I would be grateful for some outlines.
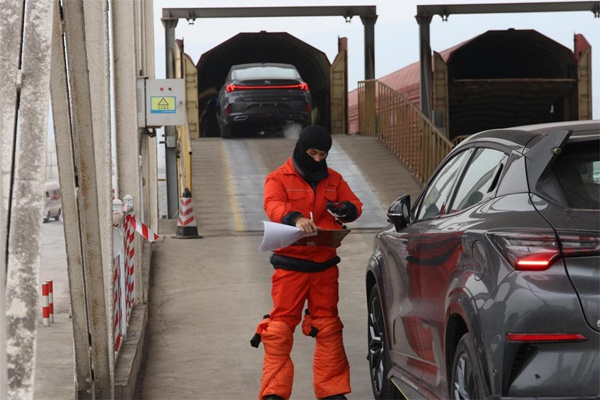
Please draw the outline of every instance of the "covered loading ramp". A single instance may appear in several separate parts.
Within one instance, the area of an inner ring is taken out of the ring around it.
[[[256,33],[240,33],[236,35],[201,55],[197,65],[199,106],[200,110],[205,110],[209,101],[214,98],[223,84],[231,65],[250,63],[274,62],[291,64],[295,66],[304,80],[308,83],[313,99],[313,109],[318,110],[316,123],[330,129],[330,74],[331,64],[324,53],[293,36],[285,32],[273,33],[263,31]]]
[[[555,41],[533,30],[509,30],[503,31],[489,31],[467,42],[448,53],[446,58],[434,54],[434,76],[441,75],[438,79],[434,78],[434,110],[447,114],[445,120],[452,137],[471,134],[488,128],[500,128],[519,125],[579,119],[579,107],[591,107],[588,101],[580,104],[578,100],[578,57],[574,52]],[[448,99],[443,99],[446,85]]]
[[[591,117],[591,47],[582,35],[575,35],[575,52],[534,30],[509,30],[489,31],[441,52],[433,52],[432,75],[432,120],[452,139],[487,129],[556,121],[584,119]],[[421,106],[420,77],[420,63],[416,62],[406,67],[378,79],[379,81],[400,93],[417,106]],[[350,132],[357,129],[357,110],[358,96],[354,92],[349,95]]]
[[[180,18],[189,21],[205,18],[258,17],[286,17],[343,16],[347,22],[355,16],[359,16],[364,26],[365,79],[373,79],[375,66],[374,52],[374,28],[377,17],[375,6],[310,6],[308,7],[248,7],[226,8],[163,8],[161,20],[165,29],[165,56],[166,78],[172,78],[176,76],[176,65],[175,58],[178,50],[175,38],[175,29]],[[173,126],[165,126],[165,150],[167,177],[167,199],[169,215],[174,215],[178,210],[177,173],[177,135]],[[347,111],[330,113],[336,115],[334,122],[342,120],[342,123],[330,124],[332,132],[346,132]],[[333,103],[344,103],[337,109],[347,110],[345,91],[342,100],[337,92],[333,97]],[[187,98],[187,109],[201,106]],[[333,81],[338,81],[340,73],[334,68],[334,75]],[[344,65],[344,62],[338,62],[337,56],[334,65]],[[182,75],[187,76],[185,70]],[[346,75],[344,70],[342,75]],[[193,85],[197,83],[189,82]]]

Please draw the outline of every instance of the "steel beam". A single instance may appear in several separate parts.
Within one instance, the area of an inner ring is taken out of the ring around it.
[[[179,19],[194,20],[200,18],[217,18],[264,17],[306,17],[329,16],[342,16],[348,20],[355,16],[364,17],[376,17],[376,6],[310,6],[304,7],[301,6],[297,7],[242,7],[220,8],[163,8],[162,19]]]
[[[347,22],[355,16],[359,16],[364,24],[365,47],[365,80],[374,79],[375,73],[374,40],[374,24],[377,19],[376,6],[298,6],[296,7],[242,7],[220,8],[163,8],[162,20],[168,30],[166,21],[177,21],[181,19],[192,21],[201,18],[241,18],[252,17],[256,18],[263,17],[309,17],[332,16],[343,16]],[[174,76],[167,75],[167,79]]]
[[[105,295],[107,299],[112,299],[112,189],[112,183],[111,114],[111,92],[109,76],[111,75],[110,61],[108,4],[107,0],[100,1],[84,1],[84,22],[89,72],[90,90],[92,94],[91,103],[94,147],[96,164],[95,169],[98,194],[99,224],[101,235],[102,255],[105,283]],[[107,313],[112,306],[112,302],[108,301]]]
[[[73,335],[74,351],[74,379],[78,399],[91,398],[91,378],[92,372],[91,359],[89,355],[88,320],[86,302],[84,276],[75,187],[76,175],[72,140],[71,117],[67,76],[67,68],[65,55],[63,23],[58,7],[59,3],[55,2],[56,7],[54,18],[50,93],[52,98],[52,104],[56,151],[59,170],[59,178],[62,194],[61,201],[67,259],[67,266]]]
[[[159,206],[158,197],[158,172],[157,141],[156,136],[152,137],[146,135],[142,137],[142,152],[143,161],[142,170],[142,178],[146,180],[142,186],[146,188],[142,208],[148,211],[145,216],[148,225],[154,232],[158,232]],[[142,25],[139,35],[141,37],[142,55],[140,62],[140,67],[141,75],[153,79],[155,78],[154,22],[154,10],[152,1],[139,1],[138,4],[140,10]]]
[[[102,253],[98,192],[96,169],[99,165],[96,160],[94,129],[102,130],[102,126],[95,129],[92,114],[92,89],[90,85],[90,71],[95,69],[88,64],[90,59],[87,54],[87,40],[99,40],[94,37],[87,37],[91,32],[85,28],[86,19],[84,1],[63,1],[65,31],[69,79],[71,109],[73,110],[72,121],[73,145],[76,175],[73,183],[76,193],[78,224],[81,240],[81,255],[85,285],[84,290],[88,316],[89,346],[93,372],[91,384],[92,395],[101,398],[111,398],[112,390],[109,354],[112,350],[108,330],[112,331],[112,318],[108,318],[105,289],[104,264],[102,258]],[[104,32],[94,32],[101,38]],[[97,133],[108,134],[106,130]],[[86,395],[80,391],[79,396]]]
[[[113,301],[114,287],[113,283],[112,194],[111,107],[110,70],[109,7],[108,0],[99,1],[83,1],[85,41],[88,71],[92,133],[97,204],[97,223],[99,230],[101,256],[98,260],[102,268],[102,273],[96,275],[103,277],[104,305],[104,313],[97,311],[97,317],[105,319],[108,330],[107,334],[92,338],[98,352],[106,352],[108,369],[104,371],[104,365],[100,364],[99,371],[92,363],[96,385],[96,395],[100,398],[105,395],[113,396],[114,380],[114,366]],[[87,298],[88,307],[93,307],[93,299]],[[95,330],[91,330],[92,334],[96,334]],[[102,362],[106,360],[102,354]],[[85,222],[92,223],[91,219]],[[100,292],[98,288],[95,294]]]
[[[167,194],[168,216],[170,218],[176,217],[179,207],[179,197],[177,179],[177,138],[176,127],[172,126],[164,126],[165,146],[166,169],[167,179]],[[169,79],[175,78],[174,64],[175,44],[175,29],[179,19],[163,19],[162,21],[165,28],[165,64],[166,78]]]
[[[502,3],[480,4],[463,4],[441,5],[417,5],[417,16],[428,17],[432,17],[439,14],[444,19],[453,14],[496,14],[500,13],[551,12],[592,11],[596,17],[600,16],[600,1],[568,1],[563,2],[524,3]]]
[[[558,12],[591,11],[595,17],[600,17],[600,1],[571,1],[565,2],[523,3],[466,4],[438,5],[418,5],[416,18],[419,25],[420,57],[420,87],[421,111],[426,117],[431,118],[432,80],[432,57],[430,41],[429,26],[433,16],[440,15],[444,21],[452,14],[486,14],[509,13],[538,12]]]
[[[361,20],[364,26],[364,44],[365,80],[375,79],[375,32],[374,28],[377,17],[376,15],[374,16],[361,16]]]
[[[431,17],[423,16],[418,16],[417,19],[419,23],[419,47],[421,63],[420,64],[420,103],[421,111],[427,118],[431,119],[432,107],[432,95],[433,88],[432,83],[433,79],[432,64],[432,51],[430,45],[430,27]]]

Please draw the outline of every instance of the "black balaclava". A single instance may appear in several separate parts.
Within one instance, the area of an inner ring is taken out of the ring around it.
[[[332,139],[330,133],[323,127],[315,125],[309,125],[303,129],[296,144],[293,154],[293,158],[294,164],[299,173],[309,182],[320,181],[328,176],[326,158],[319,162],[316,161],[305,152],[312,148],[317,150],[329,152],[332,145]]]

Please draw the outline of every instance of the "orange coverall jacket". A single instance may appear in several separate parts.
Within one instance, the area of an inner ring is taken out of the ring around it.
[[[283,165],[269,174],[266,179],[264,189],[264,208],[269,220],[280,223],[285,215],[294,211],[300,212],[305,218],[310,218],[311,214],[316,225],[322,229],[341,229],[342,227],[326,209],[327,202],[340,202],[349,201],[353,203],[357,211],[356,219],[362,214],[362,203],[352,191],[340,173],[328,167],[328,177],[318,182],[316,190],[297,173],[290,157]],[[276,254],[319,262],[327,261],[337,256],[336,248],[317,246],[289,246],[274,251]]]

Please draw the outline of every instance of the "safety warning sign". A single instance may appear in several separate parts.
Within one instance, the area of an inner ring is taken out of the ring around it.
[[[176,113],[176,96],[151,96],[151,105],[150,112],[153,114]]]
[[[142,98],[144,107],[138,113],[138,123],[140,127],[179,126],[187,124],[186,95],[185,79],[139,79],[137,84],[138,94],[138,103],[142,103]]]

